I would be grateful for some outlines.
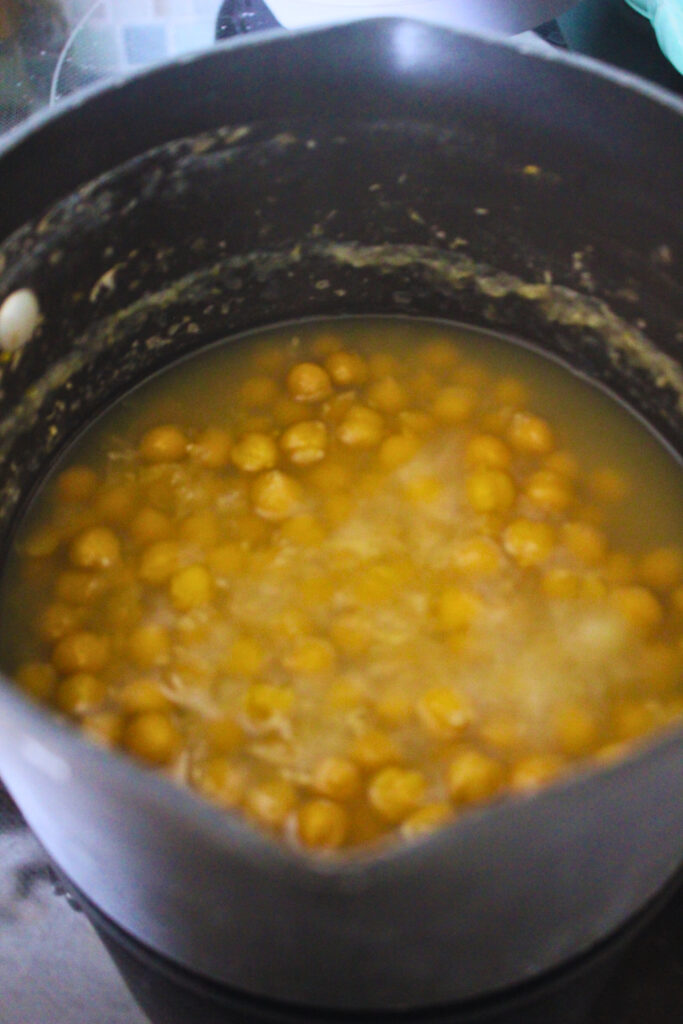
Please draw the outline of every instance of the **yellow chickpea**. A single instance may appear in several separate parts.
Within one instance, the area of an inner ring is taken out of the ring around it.
[[[295,694],[291,688],[267,683],[253,683],[249,688],[244,697],[244,709],[247,716],[254,722],[264,722],[276,717],[287,715],[291,711],[295,701]]]
[[[436,687],[428,690],[418,700],[416,707],[418,718],[427,732],[438,738],[448,738],[457,736],[474,721],[475,713],[471,702],[465,694],[453,688],[445,687]]]
[[[39,621],[39,629],[41,637],[48,642],[55,642],[67,634],[76,631],[81,624],[84,616],[82,609],[60,602],[55,602],[46,607]]]
[[[408,478],[404,483],[403,488],[406,499],[417,504],[430,504],[435,502],[441,497],[443,490],[443,486],[441,480],[433,474],[421,474]]]
[[[246,634],[235,638],[227,657],[225,667],[228,672],[238,675],[251,677],[259,674],[266,661],[266,654],[259,642]]]
[[[52,653],[52,663],[60,674],[67,675],[78,673],[87,673],[94,674],[103,669],[108,660],[109,654],[109,640],[104,636],[86,631],[78,631],[62,638],[56,645]]]
[[[327,443],[327,428],[321,420],[310,420],[294,424],[286,429],[280,439],[280,445],[287,458],[296,465],[311,465],[323,459],[325,455]]]
[[[404,839],[413,840],[432,833],[445,825],[453,819],[453,810],[448,804],[435,802],[424,806],[407,817],[401,824],[401,834]]]
[[[197,512],[187,517],[180,522],[179,533],[180,539],[186,543],[204,549],[216,547],[220,536],[220,526],[216,516],[212,511],[206,510]]]
[[[376,411],[361,405],[352,405],[337,428],[337,437],[344,444],[350,447],[365,448],[373,447],[379,443],[384,433],[384,423],[381,415]]]
[[[310,413],[305,404],[296,401],[287,394],[276,400],[273,406],[272,411],[273,418],[276,424],[280,426],[287,426],[292,424],[309,418]]]
[[[663,618],[663,608],[653,593],[643,586],[618,586],[611,591],[609,598],[611,604],[628,624],[637,631],[647,634],[651,632],[659,626]]]
[[[555,532],[549,524],[525,519],[517,519],[508,525],[503,534],[503,546],[507,553],[522,567],[530,567],[538,565],[547,560],[554,549],[555,537]]]
[[[259,476],[254,482],[251,489],[251,497],[255,513],[263,519],[277,521],[290,517],[297,509],[302,499],[302,491],[298,482],[291,477],[277,470],[272,470]]]
[[[71,562],[79,568],[102,570],[111,568],[119,563],[121,558],[121,549],[119,540],[115,533],[107,527],[94,527],[80,533],[71,543],[69,553]]]
[[[415,714],[414,700],[407,690],[398,684],[386,686],[378,693],[374,701],[374,710],[376,715],[384,724],[395,727],[409,723]]]
[[[302,806],[297,813],[296,830],[299,840],[304,846],[324,850],[334,850],[343,846],[347,836],[349,825],[347,813],[339,804],[327,799],[320,798],[309,801]]]
[[[619,741],[635,740],[649,733],[658,722],[659,718],[659,707],[654,701],[623,700],[614,708],[613,717],[613,723],[616,736]]]
[[[551,782],[560,774],[563,764],[561,759],[553,755],[539,755],[530,755],[521,759],[513,766],[510,776],[510,785],[512,790],[520,792],[534,791]]]
[[[197,792],[210,801],[225,809],[232,809],[238,807],[242,802],[246,788],[246,774],[243,768],[237,765],[227,757],[217,756],[210,758],[197,766],[192,774],[191,781]]]
[[[348,612],[340,615],[334,620],[330,627],[330,635],[335,645],[345,654],[352,657],[359,656],[367,651],[372,642],[372,633],[365,616],[355,612]]]
[[[541,579],[541,588],[547,596],[561,600],[568,600],[577,598],[581,592],[582,577],[573,570],[559,567],[555,567],[548,570]]]
[[[373,777],[368,788],[368,801],[383,818],[392,823],[399,823],[415,811],[423,801],[426,794],[426,780],[423,774],[416,770],[393,767],[388,767],[381,770]]]
[[[475,535],[456,543],[450,552],[449,563],[454,569],[468,576],[489,576],[497,573],[501,570],[503,563],[503,554],[498,544],[489,537]]]
[[[103,701],[106,693],[106,688],[103,682],[95,676],[87,672],[78,672],[64,679],[57,687],[56,698],[57,707],[65,713],[75,716],[81,716],[93,710]]]
[[[276,830],[282,828],[290,815],[296,807],[297,801],[297,794],[293,785],[285,779],[279,778],[273,778],[253,787],[247,791],[245,802],[246,809],[250,817],[257,823],[263,827]]]
[[[253,432],[243,435],[234,445],[231,452],[231,459],[234,465],[244,472],[255,473],[271,469],[278,463],[278,451],[276,443],[272,437],[265,433]]]
[[[360,772],[356,764],[347,758],[336,756],[328,756],[319,762],[314,769],[311,782],[312,788],[321,795],[334,800],[345,801],[355,798],[361,790],[361,777]]]
[[[126,682],[114,695],[116,702],[121,709],[128,714],[132,714],[150,711],[168,711],[171,705],[169,700],[163,692],[158,681],[152,678],[139,678]]]
[[[655,548],[642,556],[638,569],[638,574],[641,581],[652,589],[665,591],[673,589],[680,583],[683,576],[683,551],[679,548],[671,546]]]
[[[218,717],[207,721],[204,725],[207,746],[212,753],[219,755],[227,755],[235,753],[243,745],[245,737],[243,730],[231,715],[223,714]]]
[[[313,403],[321,401],[328,397],[332,394],[332,382],[328,373],[324,368],[315,363],[309,362],[303,362],[294,366],[287,375],[287,387],[293,399],[300,402]]]
[[[595,717],[586,709],[578,705],[566,705],[558,710],[555,720],[554,731],[561,752],[569,757],[578,757],[586,755],[598,745],[599,730]]]
[[[104,575],[99,575],[86,571],[78,571],[66,570],[57,577],[55,588],[55,597],[61,602],[73,605],[87,605],[92,603],[102,596],[108,586],[107,579]]]
[[[533,504],[547,513],[560,513],[566,510],[572,499],[572,493],[565,478],[560,475],[549,470],[539,470],[528,479],[525,489],[526,495]]]
[[[473,437],[468,443],[465,450],[465,461],[468,466],[481,466],[493,469],[507,469],[511,463],[512,457],[509,447],[499,438],[491,434],[480,434]]]
[[[130,523],[130,533],[134,541],[141,546],[168,539],[173,531],[171,520],[162,512],[147,505],[139,511]]]
[[[163,626],[152,623],[146,623],[134,629],[130,636],[128,646],[130,656],[133,662],[141,668],[150,668],[167,664],[169,659],[170,639],[167,631]]]
[[[145,433],[140,441],[139,454],[143,461],[151,463],[168,463],[180,461],[187,454],[188,444],[186,436],[178,427],[170,425],[163,425],[152,429]]]
[[[394,414],[405,408],[407,401],[407,394],[404,387],[392,376],[387,376],[374,381],[368,386],[365,395],[368,406],[386,414]]]
[[[522,731],[518,719],[512,716],[500,715],[489,719],[482,724],[479,730],[480,737],[494,749],[503,753],[509,753],[521,747],[523,739]]]
[[[150,545],[142,552],[138,573],[139,578],[146,583],[154,585],[159,585],[164,583],[177,571],[180,558],[180,552],[178,544],[173,541],[161,541]]]
[[[120,525],[127,523],[133,514],[136,498],[136,491],[132,485],[123,483],[116,485],[111,485],[99,491],[95,497],[94,506],[95,516],[100,520],[109,524]]]
[[[517,412],[512,417],[508,431],[508,440],[514,449],[525,454],[536,455],[547,455],[554,446],[554,438],[551,428],[545,420],[533,414],[525,412]]]
[[[433,414],[439,422],[449,424],[460,424],[467,420],[474,412],[477,402],[477,395],[473,388],[463,385],[453,385],[442,389],[435,395],[431,410]]]
[[[271,406],[277,396],[278,389],[276,382],[272,377],[264,375],[258,375],[246,379],[240,389],[240,397],[244,406],[262,408]]]
[[[52,697],[58,677],[53,666],[48,663],[34,661],[22,664],[15,673],[17,683],[23,690],[35,699],[41,701],[47,701]]]
[[[330,354],[325,361],[325,367],[334,384],[343,388],[350,388],[360,386],[367,380],[368,370],[365,360],[356,352],[345,350],[340,350]]]
[[[482,468],[476,470],[468,475],[465,482],[465,490],[467,498],[471,506],[476,512],[483,513],[504,512],[510,509],[514,503],[516,496],[515,486],[510,476],[505,472],[498,469]]]
[[[207,564],[211,572],[217,579],[230,577],[240,572],[244,562],[245,554],[238,542],[226,542],[215,547],[207,553]]]
[[[417,453],[420,447],[420,442],[416,435],[409,433],[389,435],[380,445],[378,455],[381,465],[388,470],[393,470],[409,462]]]
[[[209,427],[200,433],[196,440],[190,447],[190,456],[202,466],[208,469],[221,469],[229,464],[232,447],[232,438],[229,432],[223,429],[215,427]]]
[[[57,530],[49,526],[42,526],[35,530],[22,542],[21,547],[22,555],[30,558],[41,559],[48,558],[56,552],[62,542],[62,538]]]
[[[578,477],[580,470],[580,465],[578,459],[570,452],[562,450],[551,452],[544,461],[544,468],[570,481],[574,480]]]
[[[151,765],[159,766],[167,764],[176,758],[180,751],[182,743],[182,736],[169,716],[163,712],[151,711],[136,715],[127,722],[123,730],[122,743],[128,752]]]
[[[305,512],[292,517],[284,522],[280,530],[281,536],[292,543],[303,547],[316,546],[322,543],[326,535],[324,527],[317,518]]]
[[[480,616],[483,609],[483,603],[480,597],[476,594],[458,587],[448,586],[442,590],[437,600],[436,607],[437,620],[440,628],[446,631],[458,631],[468,629],[476,620]]]
[[[69,503],[80,503],[88,501],[94,496],[98,483],[98,478],[94,471],[84,466],[73,466],[61,473],[57,479],[57,495],[63,501]]]
[[[455,803],[471,804],[489,800],[500,792],[504,781],[504,772],[501,763],[492,757],[481,752],[474,748],[465,748],[460,751],[449,764],[446,775],[446,783],[450,794]]]
[[[593,566],[603,561],[607,552],[607,544],[605,536],[599,528],[588,522],[575,521],[564,524],[561,531],[561,537],[564,544],[571,553],[584,564]]]
[[[350,755],[361,767],[367,770],[374,770],[401,760],[401,752],[395,740],[387,733],[377,729],[371,729],[358,736],[351,748]]]
[[[205,565],[190,565],[173,573],[169,589],[173,605],[180,611],[187,611],[191,608],[200,608],[210,603],[213,597],[214,589],[211,574]]]
[[[335,650],[332,644],[325,639],[313,636],[299,638],[283,659],[283,664],[288,671],[295,674],[312,675],[331,671],[335,665],[336,657]]]

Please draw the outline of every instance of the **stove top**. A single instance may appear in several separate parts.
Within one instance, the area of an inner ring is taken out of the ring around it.
[[[95,914],[84,912],[58,879],[47,858],[4,789],[0,785],[0,1024],[294,1024],[298,1020],[324,1024],[319,1014],[298,1015],[204,985],[173,970],[122,935]],[[683,884],[678,884],[639,926],[607,942],[599,953],[529,989],[511,1001],[483,1005],[467,1010],[394,1018],[407,1024],[553,1024],[673,1024],[683,1016]]]

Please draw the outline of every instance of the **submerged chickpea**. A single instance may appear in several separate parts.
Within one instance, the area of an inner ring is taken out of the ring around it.
[[[251,489],[251,496],[254,510],[256,514],[267,520],[282,520],[292,515],[300,504],[302,493],[300,485],[291,477],[277,470],[273,470],[258,477],[254,482]]]
[[[100,705],[106,695],[106,688],[102,680],[87,672],[79,672],[64,679],[57,688],[55,700],[58,708],[64,712],[76,716],[84,715]]]
[[[206,798],[224,808],[229,809],[238,807],[242,802],[246,789],[247,782],[244,770],[228,758],[219,756],[211,758],[197,766],[192,776],[192,783],[195,789]]]
[[[221,469],[229,464],[232,447],[232,438],[229,432],[220,428],[209,427],[200,434],[190,448],[191,457],[209,469]]]
[[[122,743],[131,754],[152,765],[165,765],[174,759],[181,749],[182,736],[167,714],[157,711],[148,711],[136,715],[125,725],[122,737]]]
[[[73,466],[61,473],[57,479],[57,494],[62,501],[72,503],[86,502],[93,496],[98,485],[98,477],[92,469],[84,466]]]
[[[245,804],[248,813],[252,819],[262,826],[271,829],[279,829],[283,827],[287,819],[297,805],[297,794],[293,785],[284,778],[273,778],[247,790]]]
[[[78,535],[72,542],[70,548],[70,558],[72,563],[79,568],[104,570],[113,567],[119,563],[121,556],[120,543],[115,533],[106,527],[94,527]]]
[[[427,786],[425,776],[419,771],[388,766],[373,777],[368,789],[368,798],[370,803],[383,818],[392,823],[397,823],[402,821],[417,809],[424,799]]]
[[[55,667],[60,674],[83,673],[97,673],[106,665],[109,655],[109,639],[105,636],[86,631],[79,631],[66,636],[57,643],[52,654],[52,660]]]
[[[476,803],[488,800],[498,794],[502,787],[504,779],[504,772],[501,763],[493,758],[473,748],[461,750],[448,766],[446,781],[449,793],[456,803]]]
[[[337,756],[328,756],[318,763],[314,770],[312,778],[312,788],[323,796],[344,802],[357,796],[361,787],[361,777],[358,767],[349,759]]]
[[[416,708],[419,720],[427,731],[438,738],[449,738],[459,735],[473,720],[475,716],[473,707],[468,697],[455,689],[442,687],[428,689],[417,702]]]
[[[384,434],[384,423],[380,414],[376,411],[360,405],[353,405],[337,428],[337,437],[345,446],[363,448],[373,447],[378,444]]]
[[[308,362],[302,362],[292,368],[287,377],[287,385],[290,395],[298,402],[319,402],[330,396],[332,392],[332,383],[328,372],[316,363]]]
[[[325,361],[325,367],[332,380],[338,387],[347,388],[360,386],[367,380],[368,370],[365,360],[356,352],[340,350],[330,354]]]
[[[534,414],[523,412],[516,412],[512,418],[508,432],[508,440],[513,448],[526,454],[539,455],[548,454],[554,446],[554,440],[552,430],[547,422]]]
[[[453,810],[447,803],[433,803],[426,805],[407,817],[401,824],[401,834],[405,839],[412,840],[432,833],[447,824],[453,817]]]
[[[548,523],[524,519],[517,519],[506,528],[503,535],[503,544],[506,551],[521,567],[533,567],[546,561],[550,556],[553,550],[555,541],[555,534],[553,529]]]
[[[334,850],[340,848],[346,840],[349,825],[347,813],[339,804],[327,799],[315,799],[304,804],[298,811],[296,825],[298,837],[304,846],[328,850]]]
[[[280,446],[289,459],[296,465],[308,465],[318,462],[324,458],[327,444],[327,428],[321,420],[310,420],[294,424],[285,430],[280,439]]]
[[[514,503],[516,496],[515,486],[510,476],[502,470],[496,469],[482,468],[475,471],[468,476],[465,482],[465,487],[468,500],[473,509],[480,513],[488,513],[503,512],[509,510]]]
[[[50,699],[53,693],[57,679],[57,673],[52,665],[44,662],[29,662],[20,666],[16,673],[16,679],[20,687],[34,699],[46,702]]]
[[[188,444],[187,439],[182,431],[176,426],[168,425],[154,428],[148,431],[141,439],[139,450],[140,457],[146,462],[155,463],[163,463],[176,462],[184,458],[187,452]]]
[[[272,437],[267,434],[258,432],[253,432],[243,435],[232,448],[231,459],[235,466],[244,472],[251,473],[261,472],[272,468],[277,464],[278,458],[277,446]]]

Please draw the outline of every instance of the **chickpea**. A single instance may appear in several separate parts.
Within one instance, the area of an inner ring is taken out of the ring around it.
[[[328,460],[314,466],[308,476],[308,480],[322,492],[335,493],[344,490],[350,486],[351,474],[348,466]]]
[[[366,448],[373,447],[379,443],[384,433],[384,424],[381,415],[376,411],[361,405],[352,405],[337,429],[337,437],[344,444],[350,447]]]
[[[245,737],[242,729],[232,716],[228,714],[223,714],[217,718],[208,720],[205,725],[206,739],[209,750],[213,753],[219,755],[226,755],[233,754],[243,745]]]
[[[215,427],[209,427],[199,434],[196,440],[190,447],[190,456],[206,469],[220,469],[225,467],[229,464],[232,445],[232,438],[229,432],[223,429]]]
[[[132,714],[151,711],[168,711],[171,706],[170,701],[163,692],[158,681],[152,678],[138,678],[125,683],[115,694],[116,702],[121,709],[128,714]]]
[[[343,678],[330,686],[326,694],[326,703],[336,711],[348,711],[362,706],[367,700],[363,689],[355,680]]]
[[[476,408],[477,400],[477,395],[473,388],[462,385],[456,385],[442,388],[435,396],[431,410],[438,421],[448,424],[459,424],[470,418]]]
[[[467,696],[453,688],[443,687],[436,687],[428,690],[420,697],[416,707],[418,718],[427,732],[438,738],[448,738],[457,736],[472,722],[475,716],[474,709],[471,702]]]
[[[533,414],[525,412],[518,412],[513,415],[508,431],[508,440],[514,449],[525,454],[536,455],[547,455],[554,446],[554,438],[551,428],[545,420]]]
[[[248,814],[257,824],[270,829],[281,829],[290,815],[296,807],[297,801],[297,794],[293,785],[285,779],[279,778],[274,778],[253,787],[247,791],[245,803]]]
[[[527,404],[530,398],[527,386],[517,378],[513,377],[503,377],[498,380],[493,389],[493,395],[497,403],[506,406],[521,407]]]
[[[658,722],[659,717],[657,704],[652,701],[625,700],[617,705],[614,710],[614,728],[618,741],[635,740],[649,733]]]
[[[55,586],[55,596],[58,601],[72,605],[87,605],[96,601],[105,591],[108,585],[106,577],[102,575],[98,575],[85,571],[74,571],[68,570],[61,573],[57,578]]]
[[[48,663],[34,661],[21,664],[16,673],[16,680],[19,686],[33,698],[42,702],[48,701],[52,697],[58,677],[53,666]]]
[[[598,727],[594,715],[581,706],[575,705],[566,705],[558,710],[555,720],[555,733],[559,747],[562,753],[570,757],[579,757],[587,754],[598,745]]]
[[[67,634],[76,631],[83,621],[83,613],[81,609],[61,602],[55,602],[46,607],[40,619],[39,628],[41,637],[48,642],[55,642]]]
[[[130,525],[130,533],[134,541],[140,545],[145,545],[160,541],[167,540],[171,535],[173,531],[171,520],[162,512],[154,508],[146,506],[137,513]]]
[[[246,790],[246,776],[244,770],[226,757],[216,756],[205,761],[197,766],[192,775],[192,783],[197,792],[212,802],[226,809],[236,808],[241,804]]]
[[[180,570],[173,575],[170,581],[170,594],[172,602],[175,608],[181,611],[187,611],[194,608],[198,608],[210,603],[214,594],[214,585],[210,574],[204,565],[192,565]]]
[[[365,617],[355,612],[350,612],[339,615],[330,626],[330,635],[336,646],[345,654],[352,657],[362,655],[369,647],[372,641],[372,634]]]
[[[552,755],[540,755],[530,755],[521,759],[513,766],[510,777],[510,785],[512,790],[522,792],[533,791],[553,781],[562,771],[563,763],[561,759]]]
[[[278,686],[267,683],[252,683],[244,698],[244,708],[247,715],[253,722],[262,722],[288,714],[292,709],[295,699],[294,691],[289,687]]]
[[[63,501],[69,503],[81,503],[89,501],[93,496],[98,485],[98,478],[94,471],[84,466],[73,466],[61,473],[57,479],[57,495]]]
[[[450,564],[460,572],[469,576],[489,576],[498,573],[503,565],[503,554],[497,543],[488,537],[475,535],[457,543],[453,548],[450,555]]]
[[[324,459],[327,443],[327,428],[321,420],[310,420],[294,424],[286,429],[280,439],[280,446],[289,459],[296,465],[310,465]]]
[[[532,475],[527,482],[525,492],[533,504],[547,513],[560,513],[566,510],[572,499],[572,494],[565,479],[560,475],[549,470],[540,470]]]
[[[407,401],[407,394],[403,386],[392,376],[386,376],[372,382],[368,387],[365,394],[367,405],[386,414],[394,414],[405,408]]]
[[[476,512],[483,513],[504,512],[511,508],[515,501],[516,493],[514,484],[510,476],[504,470],[483,468],[476,470],[467,476],[465,483],[465,487],[467,498],[471,506]]]
[[[56,704],[61,711],[74,716],[82,716],[100,705],[106,695],[106,688],[103,682],[95,676],[87,672],[77,672],[59,683],[56,693]]]
[[[606,539],[602,531],[590,523],[577,521],[565,523],[562,528],[561,533],[562,541],[570,552],[578,559],[586,565],[596,565],[604,560],[607,550]]]
[[[358,767],[349,759],[337,756],[329,756],[318,762],[313,772],[312,779],[312,788],[321,795],[334,800],[345,801],[355,798],[361,790],[361,777]]]
[[[50,526],[43,526],[33,531],[23,542],[21,546],[22,554],[30,558],[39,559],[48,558],[55,554],[61,543],[62,539],[58,531]]]
[[[541,585],[543,592],[548,596],[556,599],[567,600],[577,598],[581,592],[581,577],[576,571],[558,567],[548,569],[542,578]]]
[[[239,573],[243,566],[245,554],[238,542],[226,542],[215,547],[207,553],[207,564],[211,572],[217,579],[230,577]]]
[[[650,551],[641,558],[638,570],[640,580],[646,585],[655,590],[670,590],[675,588],[681,581],[683,577],[683,553],[679,547],[659,547]]]
[[[436,426],[434,418],[429,414],[421,410],[408,409],[401,411],[398,415],[398,420],[401,427],[405,432],[409,432],[421,437],[429,434],[433,432]]]
[[[310,412],[303,403],[299,403],[289,396],[283,396],[275,402],[272,409],[272,413],[275,423],[281,426],[287,426],[305,420],[309,418]]]
[[[610,603],[630,626],[636,630],[645,634],[650,633],[660,625],[663,617],[663,610],[659,601],[647,588],[640,586],[620,586],[614,588],[609,596]]]
[[[485,742],[496,750],[506,753],[513,751],[521,746],[523,737],[519,721],[513,717],[501,715],[490,719],[482,724],[479,731],[481,737]]]
[[[122,483],[117,485],[112,485],[101,490],[96,496],[94,503],[94,512],[96,517],[106,523],[117,525],[122,525],[128,522],[133,513],[136,498],[135,488],[131,485]]]
[[[444,589],[439,596],[436,607],[437,619],[440,628],[447,631],[456,631],[468,629],[480,615],[483,609],[483,603],[479,596],[471,592],[457,587],[449,586]]]
[[[233,674],[252,677],[259,674],[266,661],[266,654],[258,641],[246,635],[235,637],[226,664],[226,670]]]
[[[182,738],[177,728],[167,714],[157,711],[150,711],[135,715],[124,727],[122,742],[128,752],[152,765],[164,765],[174,760],[181,748]]]
[[[499,761],[473,748],[463,748],[450,763],[447,770],[446,781],[449,793],[454,801],[466,804],[483,802],[489,800],[498,794],[502,787],[504,779],[503,768]]]
[[[492,469],[504,470],[509,467],[512,457],[509,447],[499,438],[490,434],[480,434],[473,437],[469,442],[465,450],[465,463],[470,466],[480,466]]]
[[[401,824],[401,835],[408,840],[413,840],[432,833],[445,825],[453,819],[453,810],[448,804],[435,802],[424,806],[407,817]]]
[[[549,524],[525,519],[516,519],[506,528],[503,535],[503,545],[507,553],[523,568],[539,565],[549,558],[554,548],[555,536],[554,530]]]
[[[301,502],[302,494],[300,485],[291,477],[277,470],[272,470],[257,477],[251,489],[251,497],[255,513],[265,519],[277,521],[287,518],[293,514]]]
[[[406,480],[404,484],[404,493],[406,498],[410,501],[419,504],[430,504],[438,500],[442,494],[443,488],[442,482],[436,476],[428,474],[421,474]]]
[[[374,770],[401,760],[401,753],[395,741],[385,732],[376,729],[372,729],[365,732],[357,738],[351,749],[351,756],[363,769]]]
[[[420,771],[395,767],[382,768],[373,778],[368,788],[368,798],[370,803],[384,820],[394,823],[399,823],[416,811],[424,799],[426,792],[426,779]]]
[[[143,551],[138,572],[138,576],[143,582],[154,585],[164,584],[177,570],[180,558],[180,551],[177,543],[172,541],[161,541],[150,545]]]
[[[140,441],[139,454],[143,461],[151,463],[168,463],[180,461],[185,457],[188,449],[188,443],[184,434],[178,427],[170,425],[164,425],[152,429],[145,433]]]
[[[109,642],[106,637],[87,631],[79,631],[67,635],[57,642],[52,654],[52,662],[59,673],[65,675],[77,673],[97,673],[103,669],[108,660],[109,654]]]
[[[343,846],[347,836],[349,824],[346,811],[336,803],[327,799],[314,799],[304,804],[298,811],[296,827],[299,839],[304,846],[328,850],[334,850]]]
[[[325,367],[332,380],[338,387],[347,388],[360,386],[367,380],[368,370],[365,360],[357,353],[351,351],[339,350],[330,354],[325,361]]]
[[[81,533],[72,541],[69,552],[71,561],[76,567],[86,569],[106,570],[111,568],[119,563],[121,558],[121,547],[117,537],[108,527],[94,527]]]
[[[136,628],[129,637],[129,654],[133,662],[141,668],[150,668],[167,664],[169,657],[170,642],[168,632],[163,626],[152,623],[146,623]]]
[[[374,702],[374,710],[378,718],[388,725],[397,726],[410,722],[415,713],[414,701],[407,691],[399,685],[385,687],[377,696]]]
[[[332,383],[328,372],[317,364],[309,362],[303,362],[294,366],[287,375],[287,386],[290,394],[295,401],[310,403],[320,402],[332,394]]]
[[[635,582],[636,574],[636,567],[633,558],[625,552],[612,552],[607,556],[602,570],[605,578],[608,583],[616,585],[629,584]]]
[[[335,665],[336,657],[334,647],[330,642],[315,636],[299,638],[283,659],[283,663],[286,669],[295,674],[312,675],[331,671]]]
[[[409,462],[417,453],[420,447],[419,439],[414,434],[406,433],[388,435],[381,444],[378,452],[380,464],[387,470],[393,470]]]
[[[278,463],[278,452],[276,442],[267,434],[254,432],[245,434],[236,442],[232,449],[231,458],[235,466],[244,472],[253,473],[271,469]]]

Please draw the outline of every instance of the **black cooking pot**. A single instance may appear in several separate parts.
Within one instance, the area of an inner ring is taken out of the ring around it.
[[[143,376],[204,343],[254,327],[301,316],[376,313],[441,317],[518,334],[621,396],[679,453],[683,444],[682,276],[683,105],[655,89],[575,59],[527,56],[517,47],[403,21],[382,20],[241,44],[162,68],[64,107],[59,116],[37,122],[0,157],[2,228],[14,232],[2,246],[0,296],[27,285],[40,297],[43,325],[21,353],[3,364],[0,384],[1,520],[6,535],[20,502],[56,451],[84,420]],[[634,914],[672,877],[683,853],[682,730],[674,727],[616,765],[574,776],[537,795],[473,812],[424,842],[336,861],[308,860],[118,756],[102,751],[22,698],[7,681],[0,687],[0,771],[31,826],[64,872],[110,919],[144,944],[190,970],[246,992],[290,1003],[329,1008],[393,1010],[464,1000],[527,979],[587,949]]]

